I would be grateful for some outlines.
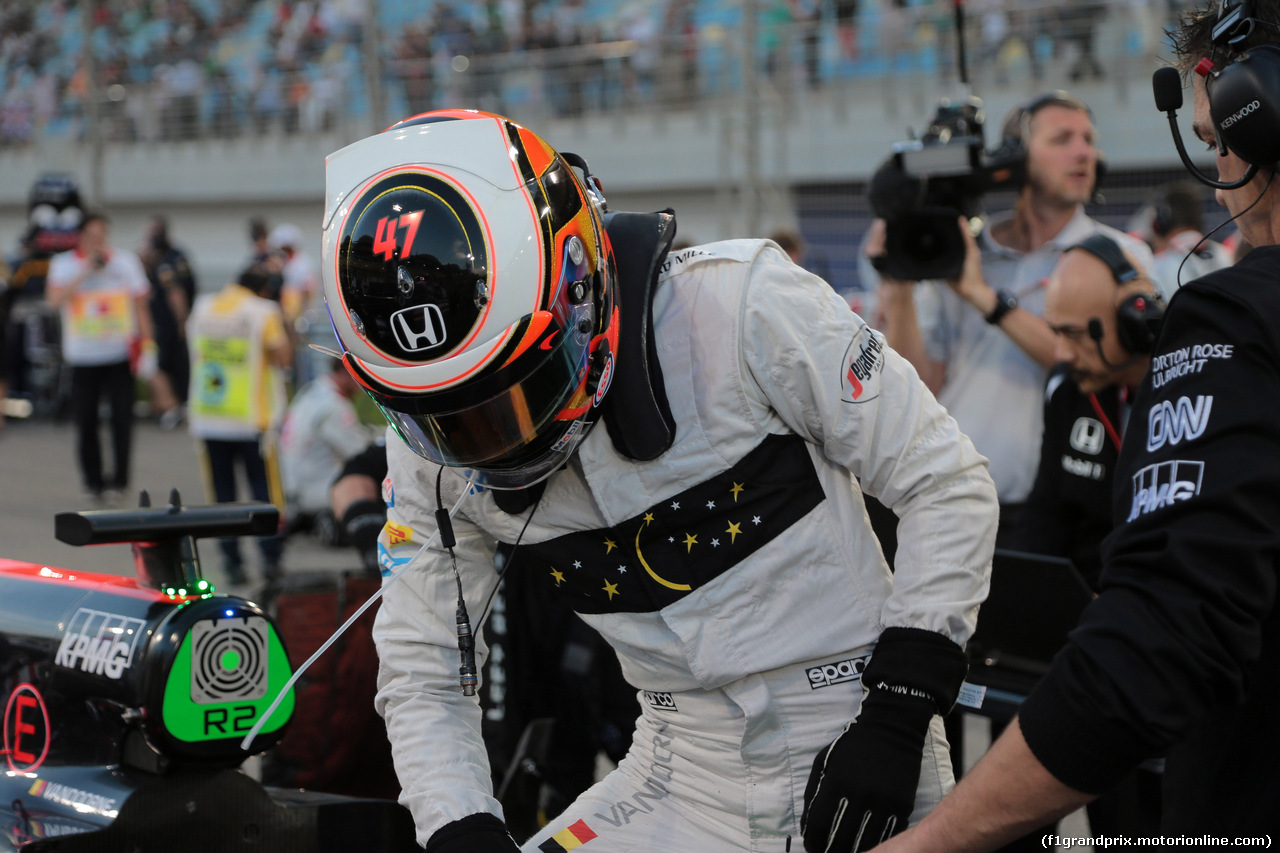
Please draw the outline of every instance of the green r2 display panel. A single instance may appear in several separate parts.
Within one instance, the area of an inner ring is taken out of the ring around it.
[[[163,701],[164,724],[173,738],[191,743],[243,737],[255,724],[290,677],[291,670],[285,650],[270,622],[262,616],[235,614],[229,617],[206,619],[195,623],[183,640],[165,686]],[[292,689],[260,731],[265,734],[277,731],[290,719],[294,704],[294,696]]]

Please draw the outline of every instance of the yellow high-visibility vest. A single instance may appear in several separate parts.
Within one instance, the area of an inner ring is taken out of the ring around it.
[[[230,284],[218,294],[199,296],[186,326],[191,356],[191,381],[188,414],[192,434],[201,438],[234,440],[252,438],[277,425],[285,409],[286,397],[282,373],[267,362],[266,352],[287,342],[279,305],[256,295],[237,284]]]

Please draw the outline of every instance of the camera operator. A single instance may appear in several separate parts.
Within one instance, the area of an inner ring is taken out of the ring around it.
[[[1152,262],[1146,245],[1086,216],[1083,205],[1094,194],[1098,162],[1095,127],[1088,107],[1080,99],[1060,91],[1046,94],[1011,112],[1002,127],[1006,145],[1023,152],[1024,175],[1013,212],[993,220],[975,239],[963,218],[958,221],[965,247],[962,271],[955,278],[908,287],[907,282],[882,273],[879,295],[889,345],[907,358],[981,452],[988,457],[1001,504],[1000,544],[1015,525],[1035,478],[1042,425],[1041,401],[1047,374],[1054,361],[1053,333],[1040,315],[1044,301],[1043,282],[1064,249],[1101,230],[1131,252],[1145,270]],[[868,237],[866,251],[875,266],[884,270],[885,224],[878,219]]]

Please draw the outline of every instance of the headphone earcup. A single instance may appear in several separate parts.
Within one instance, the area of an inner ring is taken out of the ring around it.
[[[1116,327],[1118,341],[1125,350],[1133,355],[1145,355],[1152,352],[1163,316],[1164,306],[1156,294],[1148,293],[1136,293],[1127,297],[1118,304],[1116,311]]]
[[[1166,199],[1162,198],[1155,203],[1151,226],[1153,233],[1157,236],[1163,237],[1168,234],[1172,226],[1173,216],[1172,209]]]
[[[1280,161],[1280,98],[1280,44],[1269,43],[1252,47],[1220,72],[1206,78],[1206,93],[1209,99],[1211,117],[1224,144],[1245,162],[1261,167],[1271,167]]]

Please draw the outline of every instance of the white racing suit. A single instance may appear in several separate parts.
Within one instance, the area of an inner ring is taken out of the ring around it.
[[[743,239],[687,249],[668,257],[653,302],[656,344],[677,432],[672,448],[652,462],[636,462],[617,453],[604,426],[596,426],[532,510],[508,516],[486,492],[467,496],[454,520],[457,561],[471,618],[477,620],[495,585],[494,546],[519,541],[510,569],[544,576],[617,651],[625,678],[640,691],[643,711],[628,758],[525,846],[526,851],[558,851],[593,842],[601,851],[770,851],[799,850],[804,789],[814,757],[857,713],[862,694],[859,675],[882,630],[893,625],[935,631],[962,645],[971,635],[988,581],[998,506],[985,461],[906,363],[820,279],[791,264],[772,243]],[[477,812],[502,813],[492,794],[477,702],[459,690],[455,581],[448,553],[436,547],[416,559],[386,596],[374,629],[380,657],[378,708],[386,719],[397,771],[422,844],[446,824]],[[388,441],[390,513],[379,543],[386,571],[404,566],[435,531],[437,470],[392,436]],[[923,757],[915,820],[953,785],[941,720],[936,717]],[[895,573],[890,572],[864,510],[862,491],[878,497],[900,517]],[[465,482],[453,471],[443,476],[443,506],[453,506]]]

